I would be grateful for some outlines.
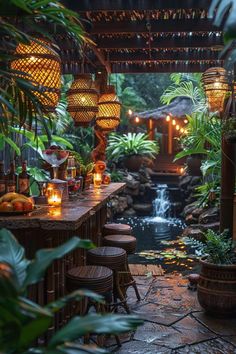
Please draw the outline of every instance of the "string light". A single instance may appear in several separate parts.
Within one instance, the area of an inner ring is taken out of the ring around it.
[[[135,117],[135,122],[138,123],[140,122],[140,118],[139,117]]]
[[[128,111],[128,115],[132,116],[131,115],[133,114],[133,112],[130,108]]]
[[[184,123],[187,124],[188,122],[188,120],[186,119],[184,119]]]
[[[176,125],[176,130],[179,131],[180,130],[180,126],[178,125]]]
[[[172,121],[172,125],[175,126],[176,124],[176,120],[174,118]]]
[[[166,116],[166,121],[169,122],[170,122],[170,118],[171,119],[169,115]]]
[[[181,133],[184,133],[184,129],[182,127],[180,130]]]

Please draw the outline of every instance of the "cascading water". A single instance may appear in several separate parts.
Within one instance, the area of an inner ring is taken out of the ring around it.
[[[157,188],[157,196],[153,203],[154,205],[154,216],[157,217],[163,218],[167,218],[169,217],[170,205],[169,194],[167,188],[168,190],[168,186],[165,184],[161,185],[158,185]]]

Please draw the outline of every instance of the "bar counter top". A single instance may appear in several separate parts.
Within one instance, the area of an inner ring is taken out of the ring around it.
[[[42,206],[37,207],[36,210],[26,215],[10,216],[0,216],[0,228],[17,229],[29,229],[40,228],[46,230],[70,230],[72,231],[78,229],[80,225],[94,213],[107,203],[112,196],[122,191],[125,187],[125,183],[112,183],[108,185],[102,185],[101,188],[95,188],[91,185],[89,189],[82,193],[82,194],[79,198],[72,201],[63,202],[61,208]]]

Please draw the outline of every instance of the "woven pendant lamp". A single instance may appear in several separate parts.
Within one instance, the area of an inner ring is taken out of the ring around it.
[[[227,73],[225,69],[221,67],[214,67],[205,71],[202,77],[203,83],[204,88],[208,103],[209,109],[210,111],[215,112],[217,111],[221,113],[224,107],[224,103],[226,96],[227,92],[231,91],[230,90],[229,84],[228,82]]]
[[[111,131],[113,130],[119,125],[120,121],[121,103],[120,103],[115,91],[115,87],[113,85],[109,85],[104,93],[100,96],[98,106],[98,113],[96,119],[96,123],[99,128],[104,131]]]
[[[50,46],[49,42],[40,39],[41,45],[39,42],[31,41],[30,44],[19,44],[16,49],[15,53],[18,57],[18,59],[11,61],[11,69],[19,71],[27,74],[27,76],[19,75],[19,77],[23,77],[31,81],[33,85],[40,89],[40,92],[34,92],[35,96],[37,96],[42,104],[44,112],[53,112],[57,105],[60,97],[61,87],[61,61],[60,57]]]
[[[95,116],[98,111],[98,93],[95,87],[91,74],[81,74],[76,76],[75,75],[75,79],[71,87],[68,92],[67,96],[68,100],[68,105],[67,110],[70,114],[73,119],[76,126],[88,126],[91,121]]]

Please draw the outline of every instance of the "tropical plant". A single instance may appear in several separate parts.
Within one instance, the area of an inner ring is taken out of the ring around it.
[[[83,30],[77,14],[67,9],[58,1],[51,2],[50,0],[41,1],[39,0],[34,1],[30,0],[2,0],[0,7],[0,61],[1,65],[0,94],[0,131],[6,134],[9,123],[14,123],[22,125],[26,122],[31,126],[35,123],[35,130],[37,128],[37,124],[41,121],[47,133],[51,133],[48,129],[48,119],[43,115],[41,102],[37,97],[36,92],[43,94],[41,88],[34,83],[33,79],[24,73],[10,69],[9,62],[17,58],[14,53],[16,46],[20,43],[29,44],[31,40],[39,41],[29,34],[29,30],[53,41],[53,35],[57,33],[62,29],[67,33],[69,33],[79,45],[85,38]],[[26,28],[27,32],[21,29]]]
[[[129,133],[127,134],[119,135],[115,134],[111,134],[108,143],[107,152],[107,156],[108,160],[112,160],[116,162],[121,159],[128,156],[135,155],[140,155],[149,157],[154,158],[159,151],[159,147],[157,142],[155,141],[148,140],[148,136],[143,133]]]
[[[165,90],[161,97],[161,102],[164,104],[169,104],[173,100],[179,97],[186,97],[190,98],[193,104],[193,112],[206,112],[207,108],[205,96],[201,81],[201,75],[197,74],[172,74],[171,79],[173,83]]]
[[[225,54],[227,51],[227,65],[233,65],[236,60],[236,50],[234,45],[234,41],[236,38],[236,2],[233,0],[213,0],[209,9],[209,18],[214,19],[213,24],[218,27],[223,27],[224,35],[225,46],[224,50],[222,54]]]
[[[103,298],[99,295],[87,290],[78,290],[43,307],[31,301],[25,297],[29,286],[37,283],[41,281],[48,266],[55,260],[62,257],[76,248],[89,248],[94,247],[90,241],[86,240],[82,240],[77,237],[73,237],[68,241],[62,245],[54,249],[45,249],[37,251],[35,259],[30,260],[25,257],[25,250],[8,230],[0,229],[0,277],[0,347],[1,353],[8,354],[28,353],[47,354],[51,353],[60,354],[107,353],[107,351],[97,347],[80,344],[76,340],[89,333],[102,334],[115,334],[127,331],[133,329],[142,323],[136,316],[110,315],[90,314],[84,317],[76,316],[69,320],[67,324],[56,332],[49,341],[48,345],[35,345],[38,338],[47,332],[52,323],[55,314],[62,309],[71,301],[79,301],[85,296],[96,302],[102,302]]]
[[[210,229],[209,228],[205,234],[205,241],[203,249],[203,253],[206,255],[207,259],[210,263],[217,264],[230,264],[235,263],[235,259],[234,246],[232,238],[229,238],[228,229],[223,232],[219,234]]]

